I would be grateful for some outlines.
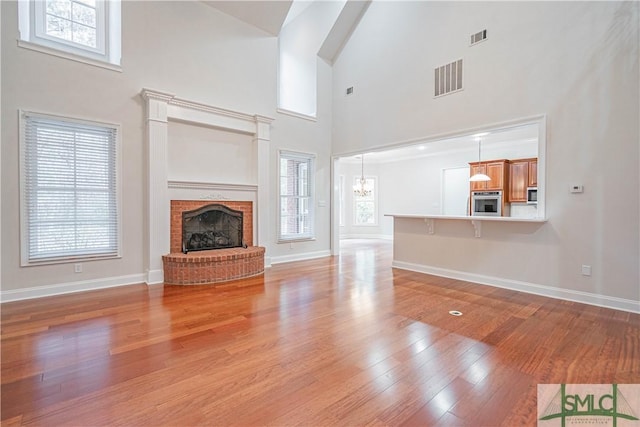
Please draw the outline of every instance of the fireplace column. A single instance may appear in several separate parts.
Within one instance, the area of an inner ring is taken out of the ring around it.
[[[270,240],[268,235],[270,220],[270,208],[271,203],[270,196],[270,187],[269,183],[270,179],[270,124],[272,119],[259,116],[255,116],[257,124],[257,131],[254,137],[255,151],[257,154],[257,171],[258,187],[256,209],[255,213],[257,222],[257,245],[263,246],[267,248],[265,255],[265,266],[270,266],[270,252],[267,243]]]
[[[145,239],[147,243],[147,249],[145,252],[146,284],[163,283],[163,268],[162,257],[168,250],[170,243],[168,230],[170,226],[170,214],[167,182],[168,178],[168,123],[167,104],[173,95],[158,92],[143,91],[142,96],[147,101],[146,116],[147,147],[147,199],[145,205],[145,214],[148,226],[145,232]]]

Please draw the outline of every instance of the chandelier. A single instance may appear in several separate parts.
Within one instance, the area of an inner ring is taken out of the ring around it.
[[[483,182],[490,181],[491,179],[488,175],[481,173],[477,173],[470,177],[469,181],[472,182]],[[489,133],[480,133],[482,134],[473,135],[477,137],[478,143],[478,161],[480,164],[481,160],[481,137],[486,135]]]
[[[364,197],[369,196],[372,192],[371,185],[367,181],[364,176],[364,153],[361,156],[362,161],[361,172],[361,176],[357,183],[353,186],[354,194],[358,197]]]

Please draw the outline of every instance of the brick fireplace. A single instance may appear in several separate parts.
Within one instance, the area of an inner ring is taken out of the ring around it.
[[[222,249],[203,250],[194,252],[183,253],[183,212],[196,210],[215,203],[209,200],[172,200],[170,210],[170,254],[163,256],[164,283],[179,285],[216,283],[258,275],[264,272],[264,258],[265,248],[253,246],[253,201],[216,201],[215,204],[224,206],[230,209],[242,212],[243,219],[242,236],[246,248],[241,247]]]
[[[254,204],[253,221],[247,221],[254,229],[247,237],[251,236],[253,244],[268,246],[270,225],[267,213],[272,203],[270,192],[270,161],[271,157],[270,142],[270,130],[273,119],[259,114],[249,114],[178,97],[174,94],[156,90],[144,88],[140,94],[145,103],[145,122],[147,173],[146,179],[147,199],[145,205],[147,224],[145,247],[145,280],[146,284],[167,283],[164,277],[166,250],[171,247],[170,227],[171,223],[169,204],[171,199],[212,199],[206,195],[213,191],[219,191],[218,187],[225,187],[228,193],[245,192],[250,186]],[[198,126],[212,127],[218,130],[249,135],[254,149],[256,171],[250,181],[237,181],[237,185],[230,185],[228,180],[217,181],[213,178],[191,181],[174,181],[189,186],[180,195],[172,196],[171,182],[169,172],[170,159],[169,152],[169,123],[172,121]],[[263,263],[270,264],[268,252]],[[242,193],[240,200],[247,200]],[[176,253],[172,247],[170,256]]]
[[[170,206],[170,253],[177,253],[182,252],[182,213],[186,211],[191,211],[201,208],[214,202],[210,200],[172,200]],[[253,246],[253,202],[249,201],[225,201],[215,201],[215,203],[223,205],[234,210],[241,211],[244,217],[243,226],[243,237],[244,241],[247,246]]]

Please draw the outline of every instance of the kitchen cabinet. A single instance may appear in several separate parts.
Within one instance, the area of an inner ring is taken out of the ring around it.
[[[470,163],[470,177],[477,174],[486,174],[486,165],[483,163]],[[486,183],[481,181],[475,182],[470,182],[470,191],[480,191],[486,189]]]
[[[530,159],[529,163],[528,176],[528,186],[531,187],[537,187],[538,181],[537,183],[538,169],[537,167],[538,163],[537,158],[535,159]]]
[[[471,182],[470,191],[504,191],[505,183],[507,182],[509,170],[508,168],[509,162],[508,160],[490,160],[492,161],[476,162],[470,163],[470,177],[477,173],[482,173],[487,175],[492,179],[489,181]]]
[[[509,216],[508,206],[505,205],[507,195],[506,194],[509,174],[509,160],[502,159],[480,162],[475,162],[469,163],[470,167],[470,176],[479,173],[485,174],[490,177],[490,181],[470,182],[470,192],[481,191],[502,191],[502,196],[500,199],[502,216]],[[473,194],[469,195],[469,211],[471,216],[473,198]]]
[[[486,162],[486,174],[492,179],[486,182],[486,190],[504,190],[505,183],[508,176],[508,162],[505,160],[498,161]]]
[[[529,160],[512,160],[510,165],[509,188],[507,198],[508,202],[517,202],[527,203],[527,190],[529,179]]]
[[[510,171],[509,176],[509,182],[507,196],[507,202],[512,203],[527,203],[527,187],[537,187],[537,158],[531,158],[529,159],[515,159],[510,161],[509,167]]]

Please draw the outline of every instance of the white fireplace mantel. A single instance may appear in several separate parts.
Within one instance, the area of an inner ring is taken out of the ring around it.
[[[266,247],[265,261],[267,265],[269,249],[268,241],[269,207],[270,198],[269,191],[269,182],[270,124],[274,119],[259,115],[252,115],[178,98],[174,94],[148,89],[143,89],[140,96],[146,101],[147,175],[147,192],[146,215],[148,226],[145,232],[145,250],[146,284],[163,283],[163,273],[162,256],[170,252],[170,204],[168,188],[168,120],[178,120],[185,123],[211,126],[224,130],[252,135],[257,157],[257,204],[254,209],[257,220],[257,245]]]

